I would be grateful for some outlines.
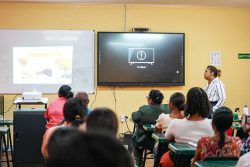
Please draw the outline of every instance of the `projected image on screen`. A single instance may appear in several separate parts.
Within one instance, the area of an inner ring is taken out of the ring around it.
[[[53,47],[13,47],[13,83],[18,84],[57,84],[61,83],[70,84],[72,83],[72,68],[73,46],[57,46]]]

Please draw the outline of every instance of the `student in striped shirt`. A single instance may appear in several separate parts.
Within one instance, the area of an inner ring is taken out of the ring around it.
[[[220,70],[213,66],[209,65],[206,69],[204,73],[204,77],[208,82],[204,89],[206,92],[212,108],[212,114],[215,110],[224,105],[226,97],[225,89],[223,84],[221,80],[219,80],[219,78],[221,75],[221,70]]]

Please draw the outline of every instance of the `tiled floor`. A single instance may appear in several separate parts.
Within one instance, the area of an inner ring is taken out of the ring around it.
[[[7,157],[9,157],[9,161],[12,161],[8,164],[10,164],[10,167],[13,167],[12,158],[11,159],[11,155],[9,152],[9,156]],[[8,167],[7,162],[2,162],[1,165],[1,167],[7,167],[7,165]],[[6,161],[6,158],[5,153],[2,153],[2,161]]]

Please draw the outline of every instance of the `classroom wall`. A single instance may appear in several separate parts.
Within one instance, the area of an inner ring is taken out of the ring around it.
[[[70,4],[22,3],[0,3],[0,28],[5,29],[92,29],[96,31],[130,31],[134,27],[149,27],[154,32],[183,32],[186,34],[185,55],[186,85],[181,87],[97,87],[95,94],[90,95],[90,106],[95,107],[105,106],[114,109],[119,117],[123,113],[130,117],[131,113],[137,110],[139,106],[146,104],[146,96],[151,89],[160,89],[165,95],[164,103],[168,103],[168,99],[173,92],[180,91],[186,94],[189,89],[194,86],[203,87],[206,83],[203,77],[204,71],[210,60],[209,55],[210,51],[221,51],[222,64],[219,68],[223,71],[221,79],[224,83],[226,88],[227,99],[225,105],[233,109],[239,106],[242,110],[244,104],[250,105],[250,60],[242,60],[238,59],[238,53],[250,53],[250,8],[216,7],[186,6],[142,5],[125,5],[121,4],[117,5],[107,4]],[[5,95],[5,112],[12,105],[15,95]],[[6,115],[7,118],[12,118],[14,107],[13,105],[10,110]],[[58,95],[43,95],[49,97],[49,101],[53,100]],[[130,129],[132,129],[132,123],[129,123]],[[125,124],[123,131],[127,130]],[[96,49],[95,51],[95,61],[96,59]],[[122,131],[121,125],[120,123],[120,131]]]

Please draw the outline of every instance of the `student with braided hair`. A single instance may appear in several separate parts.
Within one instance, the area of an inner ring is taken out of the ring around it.
[[[87,112],[82,112],[87,110],[85,107],[79,99],[75,98],[72,98],[68,100],[67,101],[64,105],[63,110],[64,120],[65,120],[63,124],[59,126],[55,126],[47,130],[43,137],[43,141],[42,143],[41,150],[42,154],[45,159],[47,158],[47,144],[51,136],[54,132],[56,129],[60,128],[69,127],[69,126],[78,128],[83,131],[85,131],[85,129],[84,120],[87,114]]]
[[[198,143],[195,155],[191,162],[191,165],[194,165],[195,161],[200,160],[204,160],[205,158],[216,157],[238,157],[240,156],[240,152],[241,140],[237,137],[232,137],[227,135],[226,132],[232,125],[233,121],[233,114],[231,110],[229,108],[225,107],[219,107],[215,112],[212,121],[212,125],[214,132],[214,136],[206,137],[202,137],[198,142]]]
[[[175,119],[169,124],[168,128],[165,133],[165,136],[168,141],[173,141],[177,143],[188,143],[190,142],[197,143],[199,139],[203,136],[209,136],[213,135],[213,132],[210,119],[207,119],[207,117],[210,113],[211,108],[208,99],[206,92],[201,88],[197,87],[193,87],[188,91],[187,96],[186,106],[184,110],[185,118],[183,119]],[[160,164],[163,167],[173,167],[174,165],[174,153],[170,151],[168,151],[161,157]],[[187,164],[182,165],[187,167]]]

